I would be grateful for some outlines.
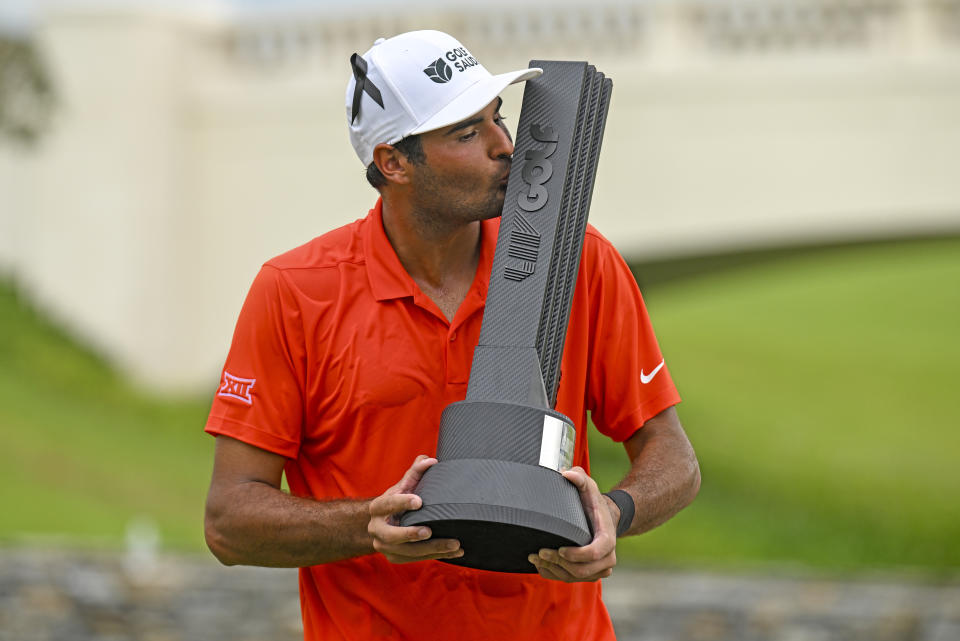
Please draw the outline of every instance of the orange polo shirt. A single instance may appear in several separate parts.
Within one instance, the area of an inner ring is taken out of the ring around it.
[[[450,403],[464,399],[474,348],[478,340],[500,219],[482,222],[481,253],[475,280],[451,323],[405,272],[383,230],[381,202],[365,218],[317,238],[264,264],[244,303],[205,431],[224,434],[288,458],[285,471],[292,494],[323,499],[377,496],[398,481],[418,454],[435,455],[441,411]],[[543,579],[536,575],[516,575],[463,568],[435,561],[393,565],[378,553],[300,570],[300,590],[306,640],[365,639],[494,639],[613,640],[613,629],[601,598],[601,582],[568,584]],[[586,430],[588,409],[598,430],[620,442],[631,436],[646,420],[680,400],[665,366],[636,282],[617,251],[594,229],[588,226],[563,355],[557,410],[575,421],[577,432],[574,461],[589,471]]]

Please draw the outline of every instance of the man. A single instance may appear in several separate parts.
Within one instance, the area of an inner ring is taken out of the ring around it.
[[[500,92],[509,84],[540,75],[532,68],[492,77],[462,44],[446,34],[421,30],[378,41],[364,56],[354,55],[345,101],[351,141],[381,197],[366,218],[331,232],[264,264],[243,306],[206,430],[217,436],[214,470],[207,503],[205,529],[209,548],[225,564],[299,567],[302,610],[307,639],[611,639],[614,631],[600,597],[600,580],[616,565],[615,534],[639,534],[665,521],[693,499],[699,487],[698,464],[673,408],[679,401],[631,274],[610,244],[592,228],[588,228],[564,353],[557,408],[577,424],[575,467],[563,473],[578,489],[596,535],[586,547],[543,551],[529,558],[537,574],[507,574],[468,569],[435,561],[463,555],[459,541],[432,538],[428,528],[399,527],[396,516],[421,504],[411,491],[434,459],[440,414],[447,404],[464,399],[473,350],[477,342],[513,146],[500,112]],[[625,444],[632,468],[612,496],[602,495],[587,471],[587,409],[600,430]],[[292,493],[279,489],[284,471]]]

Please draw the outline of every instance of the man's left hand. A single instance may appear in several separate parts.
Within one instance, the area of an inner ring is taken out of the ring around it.
[[[616,530],[608,501],[601,493],[595,481],[587,475],[580,466],[563,471],[563,475],[577,487],[585,511],[592,524],[594,535],[590,543],[582,547],[562,547],[557,550],[541,549],[538,554],[531,554],[528,558],[542,577],[566,582],[594,581],[610,576],[616,563]]]

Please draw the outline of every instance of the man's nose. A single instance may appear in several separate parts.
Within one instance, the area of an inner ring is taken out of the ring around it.
[[[513,154],[514,148],[513,140],[509,132],[503,124],[494,124],[494,133],[493,140],[491,144],[491,157],[496,158],[510,157]]]

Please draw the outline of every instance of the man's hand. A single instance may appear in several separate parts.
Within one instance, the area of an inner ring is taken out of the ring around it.
[[[423,474],[428,468],[437,463],[437,459],[419,455],[400,481],[370,503],[369,508],[371,516],[368,527],[368,532],[372,538],[374,549],[383,554],[391,563],[404,563],[435,559],[456,558],[464,556],[459,541],[452,539],[430,539],[432,534],[429,528],[421,526],[399,527],[396,515],[404,511],[419,509],[423,501],[412,493]]]
[[[595,481],[587,475],[581,467],[575,467],[562,474],[577,487],[583,505],[594,531],[593,541],[582,547],[563,547],[557,550],[541,549],[539,555],[531,554],[528,558],[542,577],[566,582],[594,581],[610,576],[616,563],[616,530],[611,511],[607,506],[608,500],[601,494]]]

